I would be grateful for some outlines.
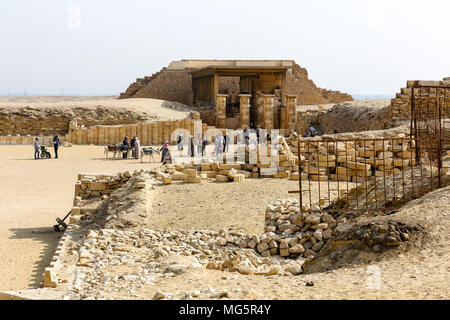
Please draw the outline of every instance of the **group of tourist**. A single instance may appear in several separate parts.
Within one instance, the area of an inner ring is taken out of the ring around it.
[[[201,136],[197,133],[195,140],[194,142],[194,138],[193,135],[189,135],[188,140],[188,154],[191,158],[195,156],[195,145],[197,148],[197,155],[205,155],[206,145],[208,144],[208,140],[205,135]],[[184,150],[183,141],[183,137],[181,133],[180,132],[177,136],[177,150],[180,151]]]
[[[136,159],[139,159],[140,155],[140,142],[137,136],[134,136],[129,142],[129,137],[125,136],[122,142],[122,149],[123,151],[127,151],[122,153],[122,158],[127,160],[128,156],[128,151],[130,148],[132,152],[132,157]]]
[[[197,155],[204,156],[208,140],[205,135],[196,134],[195,142],[193,136],[189,134],[188,143],[188,155],[193,158],[194,156],[195,145],[197,148]],[[229,151],[229,146],[231,142],[230,138],[226,133],[222,135],[219,132],[214,138],[214,152],[217,157]],[[129,137],[125,136],[122,142],[122,150],[128,151],[130,148],[132,152],[131,158],[139,159],[140,155],[140,141],[136,135],[129,142]],[[249,146],[250,140],[250,133],[246,126],[242,133],[237,133],[236,139],[238,145],[244,144]],[[169,145],[169,141],[166,141],[160,149],[162,153],[161,160],[164,164],[170,159]],[[39,137],[35,137],[34,146],[35,151],[34,156],[35,159],[41,159],[40,152],[46,152],[45,147],[40,145],[39,141]],[[262,130],[258,125],[256,132],[257,143],[263,143],[270,140],[270,135],[267,133],[267,137],[263,137]],[[58,134],[53,137],[53,145],[55,154],[55,158],[58,158],[58,149],[61,144]],[[318,133],[314,127],[310,126],[305,132],[304,137],[313,136],[317,135]],[[177,137],[177,151],[183,151],[183,137],[180,132]],[[128,159],[128,152],[123,152],[122,159]],[[296,134],[295,130],[292,131]],[[292,133],[291,131],[288,135]]]
[[[139,159],[140,155],[140,142],[139,138],[135,135],[129,142],[129,137],[125,136],[122,142],[122,150],[126,150],[127,152],[123,152],[123,159],[127,159],[128,156],[128,150],[131,149],[132,153],[131,157],[136,158],[134,159]],[[169,141],[166,141],[160,149],[161,155],[161,162],[164,164],[169,163],[171,162],[171,158],[169,148]]]
[[[35,152],[34,153],[34,160],[42,158],[41,155],[43,152],[47,152],[45,148],[45,146],[41,146],[39,141],[39,137],[36,137],[34,143],[34,148]],[[55,158],[58,158],[58,150],[60,145],[61,145],[59,137],[59,135],[55,135],[52,142],[53,144],[55,156]]]

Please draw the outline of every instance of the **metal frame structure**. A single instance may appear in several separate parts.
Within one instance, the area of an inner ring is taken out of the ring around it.
[[[436,81],[414,81],[411,86],[411,136],[417,138],[419,143],[417,145],[418,150],[417,155],[418,159],[424,153],[429,154],[432,159],[438,161],[439,179],[439,187],[442,187],[440,171],[442,170],[442,155],[448,150],[450,150],[450,82]],[[431,144],[425,143],[428,140],[421,140],[425,137],[431,137],[435,138]]]

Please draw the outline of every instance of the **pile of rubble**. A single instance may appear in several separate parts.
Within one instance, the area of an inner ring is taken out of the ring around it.
[[[231,154],[225,154],[223,159],[217,159],[217,157],[206,159],[202,159],[202,163],[196,164],[190,159],[180,163],[163,165],[159,169],[155,170],[157,177],[162,180],[164,184],[170,184],[176,180],[182,180],[189,183],[199,183],[203,180],[208,179],[214,179],[218,182],[241,182],[249,178],[265,177],[268,178],[283,178],[298,179],[298,167],[297,160],[291,151],[286,141],[283,137],[279,136],[279,142],[275,151],[271,150],[271,145],[255,145],[239,146],[236,152]],[[274,151],[276,154],[272,155]]]
[[[75,185],[75,196],[79,196],[84,199],[93,196],[93,197],[106,196],[110,195],[113,191],[119,188],[126,182],[130,179],[131,175],[129,171],[123,173],[119,173],[115,176],[109,175],[95,175],[79,173],[78,176],[78,180]]]
[[[332,237],[332,231],[337,225],[336,220],[330,215],[326,213],[308,213],[307,208],[303,208],[301,213],[299,209],[299,202],[295,199],[278,199],[267,206],[265,218],[265,229],[268,234],[274,234],[278,236],[275,242],[269,243],[268,249],[271,254],[278,254],[283,257],[295,258],[302,256],[305,258],[314,257]],[[260,245],[258,249],[263,249]]]

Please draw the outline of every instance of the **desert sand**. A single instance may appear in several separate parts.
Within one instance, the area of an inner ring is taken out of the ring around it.
[[[247,298],[296,299],[446,299],[450,298],[449,223],[450,188],[446,188],[432,193],[409,204],[394,216],[412,219],[426,225],[429,231],[426,241],[412,242],[410,246],[367,257],[371,264],[353,265],[321,273],[284,277],[266,277],[228,273],[212,270],[190,271],[180,276],[144,286],[138,292],[137,299],[145,297],[151,298],[157,290],[168,292],[206,289],[209,285],[216,290],[237,288],[250,291]],[[43,270],[49,263],[60,234],[50,231],[56,217],[61,217],[71,208],[73,197],[73,186],[79,172],[114,174],[119,171],[156,167],[159,163],[142,163],[138,160],[106,160],[100,146],[77,146],[61,149],[61,159],[33,160],[31,146],[1,146],[0,161],[1,183],[2,204],[0,212],[0,267],[3,271],[0,280],[0,291],[36,288],[41,280]],[[224,185],[211,182],[194,185],[183,185],[178,183],[160,188],[154,202],[156,207],[149,221],[160,229],[186,227],[218,229],[224,227],[257,232],[261,230],[263,223],[263,211],[268,202],[278,197],[290,197],[286,191],[297,189],[296,181],[272,179],[249,179],[245,183]],[[380,289],[370,289],[366,286],[370,276],[370,266],[380,269]],[[217,205],[215,209],[206,207],[205,197],[214,198]],[[213,222],[208,223],[207,212],[213,214]],[[313,281],[315,285],[311,287],[304,286],[307,281]],[[196,219],[198,212],[206,219]],[[199,211],[195,209],[194,204],[198,205]]]
[[[63,218],[71,208],[73,199],[74,187],[78,172],[114,174],[120,171],[152,167],[149,163],[141,164],[139,160],[106,160],[101,146],[77,146],[69,148],[60,148],[60,159],[47,159],[33,160],[33,146],[11,146],[0,146],[0,188],[1,199],[0,212],[0,268],[2,272],[0,279],[0,290],[19,289],[39,286],[44,268],[49,264],[58,240],[61,234],[52,232],[52,227],[57,217]],[[52,154],[53,150],[49,149]]]

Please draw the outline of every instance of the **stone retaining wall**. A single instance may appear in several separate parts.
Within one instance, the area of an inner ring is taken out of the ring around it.
[[[396,98],[392,99],[390,108],[388,108],[387,112],[387,116],[394,121],[399,122],[411,119],[411,105],[412,87],[416,84],[424,83],[425,84],[431,84],[437,86],[444,85],[449,86],[450,82],[449,78],[444,78],[443,81],[407,81],[407,84],[406,88],[402,88],[400,93],[396,93]],[[426,97],[428,93],[425,88],[424,90],[417,89],[415,91],[415,95],[417,98],[422,97]],[[446,90],[447,94],[444,98],[444,93],[442,89],[439,89],[439,93],[449,106],[450,102],[450,95],[448,94],[450,90]],[[434,95],[436,94],[436,88],[430,88],[430,93]],[[430,102],[433,104],[433,101]]]
[[[337,181],[349,181],[358,183],[399,172],[407,168],[416,164],[415,155],[415,141],[405,137],[405,134],[398,134],[396,137],[384,140],[378,140],[350,139],[336,142],[332,140],[327,142],[317,141],[317,139],[305,139],[300,142],[300,150],[297,148],[297,139],[292,137],[288,140],[292,153],[298,156],[300,151],[301,166],[301,171],[306,174],[305,178],[318,181],[334,180]]]

